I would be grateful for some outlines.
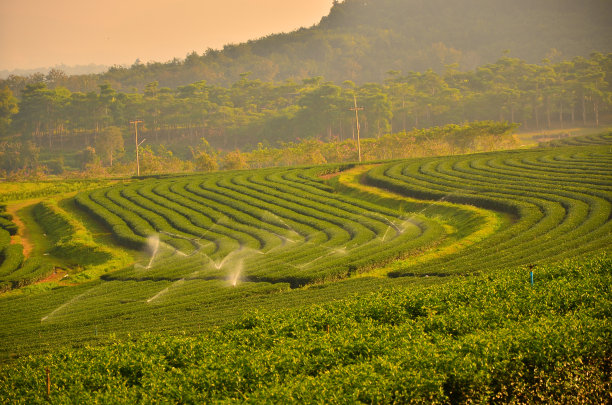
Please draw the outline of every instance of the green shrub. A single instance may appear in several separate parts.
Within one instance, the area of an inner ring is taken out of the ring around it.
[[[11,244],[5,247],[0,253],[0,280],[4,279],[11,276],[21,265],[24,259],[23,250],[23,246],[19,244]]]
[[[223,327],[192,336],[171,336],[166,333],[150,334],[121,341],[116,339],[102,345],[54,350],[49,354],[24,357],[0,368],[0,399],[4,402],[46,402],[42,370],[49,367],[52,381],[51,400],[57,402],[174,402],[207,403],[211,402],[348,403],[360,402],[371,403],[401,402],[430,403],[606,403],[610,392],[609,370],[612,341],[606,313],[612,305],[610,290],[612,260],[603,255],[553,266],[539,266],[537,283],[530,285],[524,268],[507,269],[488,275],[454,279],[445,284],[426,288],[398,288],[354,296],[332,303],[310,306],[287,312],[265,314],[253,310]]]

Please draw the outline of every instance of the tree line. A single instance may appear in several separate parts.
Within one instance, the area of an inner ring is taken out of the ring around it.
[[[139,130],[150,144],[191,145],[205,137],[213,147],[228,150],[253,148],[260,142],[267,146],[307,139],[338,141],[354,138],[357,126],[354,105],[358,104],[361,137],[369,138],[420,128],[472,121],[490,120],[517,123],[528,129],[561,128],[571,125],[598,126],[602,116],[609,113],[612,102],[612,54],[594,53],[589,58],[577,57],[570,61],[537,65],[507,57],[465,73],[450,66],[443,75],[432,71],[403,73],[391,70],[383,83],[368,83],[358,86],[349,80],[338,84],[315,77],[296,82],[264,82],[244,73],[239,80],[228,87],[217,86],[201,81],[173,89],[162,87],[155,81],[148,84],[142,93],[116,91],[109,83],[100,85],[98,91],[72,92],[62,87],[50,88],[45,81],[27,84],[18,100],[7,87],[0,91],[0,133],[5,137],[10,134],[18,141],[30,141],[49,150],[66,151],[95,147],[105,130],[111,126],[121,128],[125,137],[130,133],[129,121],[135,119],[144,121]]]

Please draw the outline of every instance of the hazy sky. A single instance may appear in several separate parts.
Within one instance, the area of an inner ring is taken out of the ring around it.
[[[153,61],[165,62],[175,57],[183,58],[191,51],[202,53],[208,48],[217,49],[228,43],[237,43],[274,33],[287,32],[318,23],[322,16],[327,15],[333,0],[101,0],[0,0],[0,69],[23,69],[54,66],[62,63],[67,65],[106,64],[132,64],[138,57],[142,62]]]

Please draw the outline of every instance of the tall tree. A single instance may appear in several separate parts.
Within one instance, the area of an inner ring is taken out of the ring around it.
[[[120,128],[113,126],[109,126],[102,130],[97,139],[95,150],[99,156],[111,166],[113,165],[113,158],[118,153],[123,152],[124,148],[124,139]]]
[[[18,106],[18,101],[13,95],[12,91],[6,86],[0,89],[0,136],[4,136],[7,132],[13,116],[19,111]]]

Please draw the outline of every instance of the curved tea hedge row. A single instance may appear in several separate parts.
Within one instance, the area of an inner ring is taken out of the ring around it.
[[[50,201],[44,201],[35,205],[32,210],[34,218],[42,228],[51,244],[50,254],[62,258],[71,263],[82,267],[93,264],[100,264],[106,262],[111,259],[111,254],[96,244],[88,233],[79,222],[71,218],[64,212],[58,208],[57,204]]]
[[[286,283],[297,286],[328,280],[340,279],[439,243],[446,237],[446,231],[442,223],[418,215],[404,216],[394,209],[337,194],[318,177],[321,168],[308,171],[304,168],[232,172],[168,179],[151,179],[83,193],[76,197],[77,203],[111,228],[118,241],[128,247],[147,251],[148,255],[135,267],[106,276],[105,280],[165,280],[174,282],[186,279],[225,279],[238,272],[242,279],[261,282]]]
[[[0,203],[0,229],[5,231],[14,236],[17,232],[17,226],[12,221],[12,216],[6,210],[6,205]]]
[[[559,140],[555,140],[544,144],[546,146],[560,147],[569,146],[588,146],[597,145],[608,144],[612,143],[612,132],[606,132],[608,133],[597,134],[575,137],[564,138]]]
[[[440,198],[462,204],[469,204],[510,214],[516,218],[514,223],[478,244],[455,255],[416,266],[408,266],[394,272],[394,276],[448,274],[536,263],[577,256],[594,251],[609,249],[612,244],[612,224],[610,220],[612,213],[612,153],[607,145],[592,147],[548,149],[529,151],[518,151],[396,162],[379,166],[368,172],[364,179],[366,183],[412,197],[436,200]],[[594,137],[600,141],[610,141],[610,137]]]

